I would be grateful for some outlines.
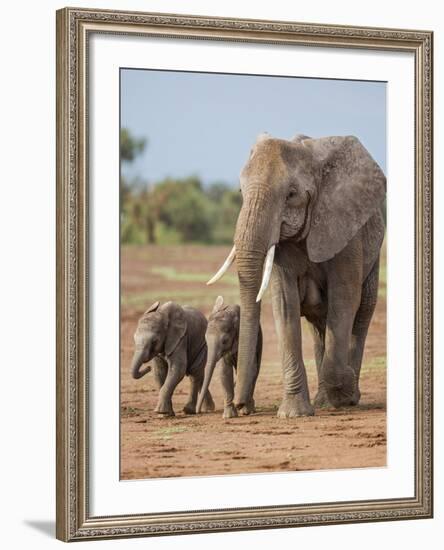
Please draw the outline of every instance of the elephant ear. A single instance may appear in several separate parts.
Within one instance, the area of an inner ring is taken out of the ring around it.
[[[149,313],[153,312],[157,310],[160,304],[160,301],[156,301],[144,312],[144,316],[145,315]]]
[[[330,137],[303,141],[303,145],[312,149],[314,161],[319,167],[320,178],[317,201],[313,210],[311,226],[307,239],[307,249],[310,260],[314,262],[325,262],[340,252],[381,205],[386,193],[386,177],[380,168],[357,138],[352,136]]]
[[[175,350],[186,334],[187,328],[187,324],[184,311],[182,307],[172,302],[168,302],[163,306],[165,309],[168,316],[168,322],[167,333],[165,341],[165,355],[170,356]]]
[[[224,300],[222,296],[218,296],[213,307],[212,313],[215,313],[221,310],[223,306],[224,302]]]
[[[308,136],[303,134],[297,134],[290,140],[294,143],[302,143],[303,141],[313,139]]]

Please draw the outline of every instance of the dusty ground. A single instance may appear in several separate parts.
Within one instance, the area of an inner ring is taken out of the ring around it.
[[[216,371],[211,387],[217,410],[213,413],[187,417],[181,412],[188,392],[188,379],[178,386],[173,398],[176,418],[163,418],[153,412],[158,397],[150,374],[139,380],[133,380],[130,375],[133,335],[139,316],[156,300],[172,300],[198,307],[207,315],[218,294],[223,295],[226,303],[238,302],[237,280],[233,270],[214,287],[206,287],[205,283],[226,257],[230,247],[181,246],[123,247],[122,252],[121,366],[121,479],[208,475],[234,473],[305,470],[381,466],[386,465],[386,330],[385,259],[382,267],[378,305],[368,336],[361,378],[361,404],[355,408],[317,410],[314,417],[283,420],[275,417],[282,391],[281,374],[277,356],[277,344],[268,292],[263,301],[262,325],[264,336],[264,350],[261,370],[256,389],[255,398],[258,410],[254,415],[224,421],[222,417],[222,395]],[[304,358],[308,374],[311,398],[315,395],[317,382],[310,335],[304,325]]]

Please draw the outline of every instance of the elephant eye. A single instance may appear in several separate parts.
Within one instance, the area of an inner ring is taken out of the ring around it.
[[[294,191],[290,191],[287,196],[287,200],[291,199],[292,197],[296,196],[296,192]]]

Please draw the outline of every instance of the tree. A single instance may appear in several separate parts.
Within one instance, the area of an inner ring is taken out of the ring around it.
[[[163,243],[168,242],[181,242],[231,243],[235,225],[242,199],[238,190],[224,182],[217,182],[204,187],[197,175],[179,179],[168,178],[150,186],[142,179],[134,178],[129,182],[122,175],[121,182],[121,198],[122,202],[121,219],[121,237],[123,243],[154,243],[158,240]],[[122,128],[120,136],[120,150],[122,162],[131,163],[146,147],[147,140],[133,137],[126,128]]]
[[[150,203],[150,193],[144,189],[147,186],[137,178],[130,183],[122,175],[121,182],[122,204],[122,242],[135,242],[144,241],[144,234],[149,243],[155,243],[155,220]],[[144,151],[147,143],[146,138],[136,138],[132,136],[128,129],[122,128],[120,132],[120,155],[123,162],[131,163],[139,155]],[[138,186],[139,192],[133,189]]]
[[[131,162],[146,149],[147,142],[146,138],[134,138],[130,133],[128,129],[122,128],[120,132],[120,154],[122,161]]]

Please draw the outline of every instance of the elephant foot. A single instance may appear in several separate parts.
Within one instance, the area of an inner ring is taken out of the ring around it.
[[[252,414],[256,412],[255,406],[255,402],[253,398],[240,410],[240,411],[242,415],[248,415]]]
[[[290,418],[304,416],[314,416],[314,409],[308,400],[301,394],[296,394],[286,395],[283,400],[279,408],[277,415],[280,418]]]
[[[225,419],[238,417],[238,413],[236,408],[233,403],[229,405],[224,407],[224,409],[222,417]]]
[[[352,396],[351,401],[351,405],[354,406],[358,405],[360,400],[361,394],[359,388],[356,388]]]
[[[174,417],[175,415],[174,411],[172,408],[168,410],[161,410],[157,409],[156,411],[159,416],[168,417]]]
[[[317,393],[314,400],[314,404],[315,408],[327,408],[331,407],[331,404],[328,397],[327,392],[324,388],[320,388]]]
[[[160,401],[156,407],[155,410],[159,415],[166,416],[175,416],[174,409],[173,411],[172,403],[167,401]]]
[[[183,413],[191,415],[196,414],[196,404],[192,402],[188,402],[183,408]]]
[[[207,391],[201,407],[202,412],[214,412],[215,410],[215,404],[209,391]]]
[[[327,397],[332,406],[336,408],[347,406],[356,405],[359,400],[359,391],[357,387],[355,374],[352,368],[346,367],[343,372],[339,376],[334,373],[330,376],[329,375],[325,376],[323,381],[325,385]]]

